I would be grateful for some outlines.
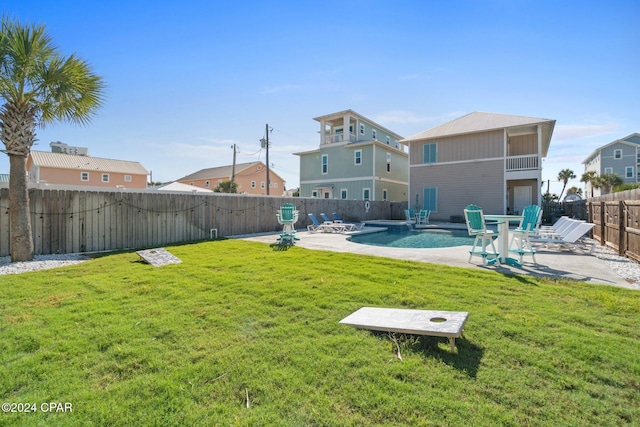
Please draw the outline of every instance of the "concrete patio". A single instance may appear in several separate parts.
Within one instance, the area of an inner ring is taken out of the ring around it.
[[[294,245],[307,249],[340,252],[348,252],[352,253],[447,265],[466,268],[489,270],[507,274],[531,275],[535,276],[567,279],[590,283],[615,286],[637,290],[637,286],[614,272],[605,262],[589,252],[589,245],[582,245],[577,250],[549,248],[538,248],[536,255],[537,265],[533,264],[531,257],[525,257],[523,267],[518,267],[502,264],[498,266],[489,266],[483,267],[479,258],[475,257],[468,263],[470,246],[463,246],[444,248],[425,249],[419,248],[392,248],[353,243],[347,239],[350,233],[330,233],[299,231],[296,236],[300,239]],[[277,233],[263,235],[245,236],[236,236],[249,240],[272,244],[276,242]],[[365,227],[368,232],[374,231],[372,227]]]

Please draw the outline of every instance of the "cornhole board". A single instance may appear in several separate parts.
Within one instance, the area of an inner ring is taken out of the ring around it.
[[[143,260],[155,267],[159,267],[164,265],[181,263],[182,261],[169,252],[163,248],[154,248],[156,249],[141,250],[136,252]]]
[[[468,312],[459,312],[424,310],[363,307],[341,320],[340,323],[358,328],[371,330],[412,334],[448,337],[451,347],[451,352],[455,352],[455,339],[463,333],[463,328],[468,316]]]

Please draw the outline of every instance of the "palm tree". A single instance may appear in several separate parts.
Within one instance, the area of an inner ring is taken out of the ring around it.
[[[213,191],[215,192],[224,193],[237,193],[238,185],[235,181],[226,180],[221,182],[220,182]]]
[[[597,179],[597,184],[598,188],[602,188],[605,194],[610,194],[611,190],[618,186],[623,184],[624,180],[619,176],[613,173],[606,173],[601,175]]]
[[[593,186],[595,181],[596,181],[597,177],[597,172],[595,171],[588,171],[583,173],[580,180],[581,182],[585,183],[585,190],[586,192],[586,187],[588,183],[591,187],[591,197],[593,197],[593,189],[598,187]]]
[[[572,194],[577,194],[581,196],[582,196],[583,192],[581,188],[573,186],[567,190],[567,195]]]
[[[567,185],[569,180],[577,178],[576,177],[576,176],[572,170],[568,169],[564,169],[559,172],[558,176],[558,180],[563,182],[563,188],[560,194],[559,199],[560,200],[562,200],[562,195]]]
[[[0,137],[10,161],[9,205],[10,209],[11,261],[27,261],[33,259],[33,246],[26,173],[26,162],[33,144],[36,140],[36,128],[59,120],[86,125],[102,102],[104,84],[101,78],[92,72],[90,66],[75,55],[64,57],[54,45],[43,25],[23,25],[17,21],[3,16],[0,31],[0,120]]]

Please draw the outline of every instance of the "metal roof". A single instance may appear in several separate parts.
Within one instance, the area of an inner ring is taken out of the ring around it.
[[[30,157],[33,164],[42,167],[62,169],[71,169],[87,171],[91,171],[95,170],[103,172],[120,173],[142,175],[148,175],[149,173],[139,162],[109,159],[95,157],[58,153],[38,151],[30,151]]]
[[[511,129],[517,132],[516,128],[525,128],[529,126],[542,125],[543,157],[546,156],[552,134],[556,121],[551,119],[483,112],[474,112],[454,120],[414,135],[405,139],[401,142],[408,143],[422,140],[483,132],[502,129],[507,129],[507,133]]]
[[[231,178],[233,165],[226,165],[218,167],[204,169],[178,179],[175,181],[183,181],[207,179],[222,178]],[[241,163],[235,165],[235,173],[238,174],[243,171],[257,165],[262,165],[263,168],[267,168],[262,161],[257,162]],[[279,175],[270,170],[270,174],[277,176],[279,179],[283,179]]]

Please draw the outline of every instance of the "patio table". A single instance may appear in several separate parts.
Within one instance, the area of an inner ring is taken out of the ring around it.
[[[509,222],[522,222],[523,216],[519,215],[484,215],[485,220],[496,221],[498,228],[498,249],[500,262],[515,266],[520,267],[521,263],[517,259],[508,257],[507,255],[509,250]]]

